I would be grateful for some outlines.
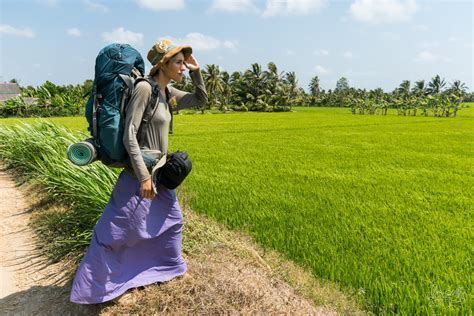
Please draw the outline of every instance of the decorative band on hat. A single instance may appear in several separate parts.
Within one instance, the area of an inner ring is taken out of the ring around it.
[[[158,54],[151,60],[151,64],[154,65],[162,58],[164,54]]]
[[[158,54],[152,59],[151,64],[154,65],[155,65],[157,61],[161,60],[165,54],[172,50],[172,49],[176,47],[177,46],[171,45],[173,44],[168,44],[163,50],[165,51],[162,53],[158,52]],[[160,43],[159,45],[160,49],[163,44],[163,43]]]

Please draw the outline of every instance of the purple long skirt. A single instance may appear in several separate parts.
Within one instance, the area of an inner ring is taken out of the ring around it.
[[[111,197],[100,219],[95,226],[91,243],[77,271],[72,287],[70,299],[72,303],[89,304],[101,303],[116,298],[129,289],[154,283],[167,281],[181,275],[186,272],[186,264],[182,258],[181,251],[183,217],[174,190],[169,190],[163,187],[159,187],[157,196],[152,200],[144,199],[139,196],[139,182],[129,172],[123,171],[120,175]]]

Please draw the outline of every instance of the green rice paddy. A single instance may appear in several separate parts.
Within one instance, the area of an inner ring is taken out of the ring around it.
[[[292,113],[243,113],[224,115],[175,115],[175,134],[170,137],[171,150],[187,150],[193,160],[193,172],[185,182],[184,191],[189,195],[192,208],[233,228],[246,231],[265,247],[275,249],[313,272],[317,277],[336,281],[349,291],[363,297],[367,309],[377,313],[425,314],[468,313],[473,309],[473,261],[474,109],[471,103],[471,108],[460,111],[457,118],[351,115],[348,109],[322,108],[298,108]],[[85,131],[86,123],[82,118],[59,118],[52,121]],[[0,120],[0,124],[14,124],[12,120]]]

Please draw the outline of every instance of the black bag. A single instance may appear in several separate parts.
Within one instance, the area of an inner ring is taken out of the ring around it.
[[[156,188],[160,184],[169,189],[174,189],[179,186],[191,171],[192,167],[192,163],[187,153],[182,151],[178,151],[168,155],[166,162],[163,166],[156,169],[152,176],[153,182]]]

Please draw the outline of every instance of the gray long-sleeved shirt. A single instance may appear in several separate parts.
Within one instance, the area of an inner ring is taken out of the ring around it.
[[[149,123],[144,131],[143,136],[139,144],[137,135],[147,105],[150,101],[152,96],[152,87],[148,82],[142,81],[137,84],[133,92],[129,103],[126,110],[123,143],[130,157],[131,165],[132,168],[125,168],[134,174],[140,182],[146,180],[151,176],[142,157],[141,151],[144,150],[150,153],[158,159],[168,151],[168,135],[171,116],[169,112],[166,97],[160,94],[156,103],[157,108]],[[169,85],[170,99],[175,97],[177,102],[177,108],[182,109],[197,106],[202,107],[207,101],[207,94],[202,76],[199,70],[190,72],[190,76],[195,87],[195,92],[191,93],[179,90]]]

